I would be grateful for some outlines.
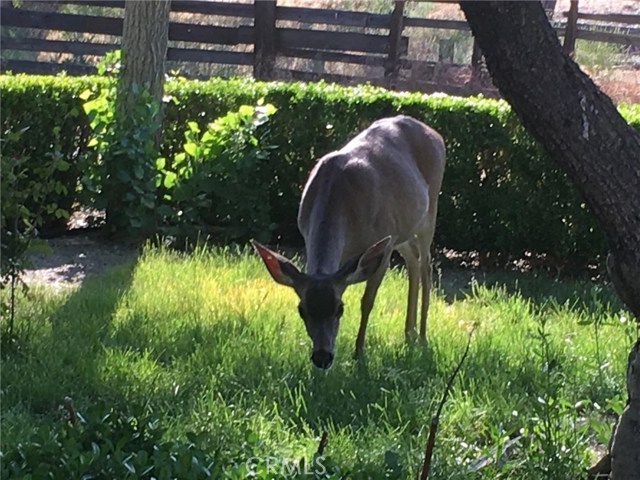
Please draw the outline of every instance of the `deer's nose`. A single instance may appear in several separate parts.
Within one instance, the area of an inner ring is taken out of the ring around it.
[[[334,356],[333,353],[323,350],[318,350],[313,352],[311,359],[315,366],[322,369],[326,369],[330,367],[333,361]]]

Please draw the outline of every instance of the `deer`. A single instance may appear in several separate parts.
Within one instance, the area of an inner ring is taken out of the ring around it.
[[[367,281],[360,304],[361,316],[354,357],[358,359],[363,353],[367,326],[379,287],[390,264],[392,252],[397,251],[404,260],[408,278],[408,296],[405,327],[406,339],[415,338],[419,290],[421,285],[420,337],[425,343],[432,273],[431,246],[435,231],[438,201],[445,169],[445,145],[442,137],[436,130],[409,116],[401,115],[377,120],[339,149],[320,158],[312,169],[304,187],[298,211],[297,222],[305,243],[306,272],[299,270],[290,259],[252,240],[252,244],[275,282],[293,288],[299,298],[298,310],[313,345],[311,359],[316,368],[327,369],[332,365],[339,324],[344,312],[343,294],[349,285]]]

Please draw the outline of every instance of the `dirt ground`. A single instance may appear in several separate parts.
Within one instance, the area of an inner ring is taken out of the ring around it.
[[[28,256],[32,266],[25,272],[24,279],[28,284],[45,284],[59,289],[80,284],[89,275],[100,273],[112,267],[132,261],[136,258],[139,251],[136,247],[107,242],[102,239],[99,231],[90,231],[81,233],[75,233],[47,240],[52,252],[44,253],[33,253]]]

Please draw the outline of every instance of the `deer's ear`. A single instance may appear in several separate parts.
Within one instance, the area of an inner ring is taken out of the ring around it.
[[[367,280],[379,269],[383,262],[387,262],[393,247],[391,236],[387,236],[370,247],[361,255],[353,258],[345,263],[337,273],[337,277],[343,279],[346,285],[357,283]]]
[[[260,256],[273,279],[280,284],[292,287],[299,282],[303,275],[293,264],[289,259],[267,248],[254,240],[250,241],[256,251]]]

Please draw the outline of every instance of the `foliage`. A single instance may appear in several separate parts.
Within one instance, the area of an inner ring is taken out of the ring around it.
[[[70,212],[56,203],[55,198],[64,199],[67,194],[67,187],[58,174],[70,170],[70,164],[64,159],[60,150],[59,129],[55,128],[53,133],[55,142],[46,156],[47,160],[36,163],[32,160],[29,150],[25,147],[23,137],[32,137],[27,126],[21,131],[4,130],[2,134],[1,147],[1,155],[2,187],[0,191],[0,222],[2,233],[0,241],[0,288],[3,292],[0,307],[3,319],[8,319],[7,324],[2,326],[3,347],[14,341],[15,294],[18,287],[27,288],[21,277],[27,265],[26,254],[32,244],[32,239],[49,218],[67,219]]]
[[[640,130],[640,104],[622,104],[618,107],[620,111],[630,125],[639,130]]]
[[[76,412],[73,406],[53,428],[47,425],[40,426],[34,431],[31,439],[19,443],[3,455],[0,470],[1,478],[34,478],[67,479],[71,478],[166,479],[180,478],[185,480],[213,478],[242,479],[249,477],[261,480],[275,480],[291,478],[295,476],[317,478],[335,478],[331,475],[341,471],[329,458],[315,457],[309,460],[302,458],[287,465],[276,465],[273,458],[252,457],[248,454],[248,460],[224,467],[216,462],[215,456],[195,446],[202,441],[202,434],[186,433],[186,441],[166,439],[168,431],[161,419],[154,415],[148,406],[135,406],[127,405],[117,408],[100,401],[91,405],[83,412]],[[247,452],[260,442],[255,432],[249,432],[245,440]],[[67,405],[73,405],[70,398],[66,398]]]
[[[131,407],[120,410],[100,403],[91,406],[82,414],[72,413],[80,418],[78,422],[64,421],[52,429],[46,426],[36,429],[31,440],[20,443],[3,456],[1,478],[45,478],[58,479],[81,478],[158,479],[180,478],[185,479],[198,479],[211,478],[212,459],[191,443],[164,440],[165,429],[158,419],[140,407],[130,413]]]
[[[518,256],[533,253],[545,253],[554,257],[595,258],[606,250],[604,237],[595,219],[568,179],[526,132],[505,102],[481,98],[465,98],[390,91],[366,86],[347,88],[328,84],[263,83],[242,79],[223,80],[214,78],[205,82],[174,79],[166,83],[166,93],[178,101],[166,104],[161,153],[165,169],[172,169],[172,159],[184,153],[185,129],[201,136],[213,121],[239,109],[243,105],[256,105],[260,98],[276,108],[260,141],[265,146],[277,145],[277,155],[270,155],[269,166],[253,178],[271,213],[247,229],[292,245],[300,242],[295,219],[303,182],[315,159],[343,144],[347,139],[377,118],[404,112],[433,125],[445,138],[448,154],[436,239],[437,246],[464,251],[498,252]],[[88,130],[88,119],[83,115],[80,94],[95,83],[94,92],[106,86],[104,78],[73,79],[62,77],[3,76],[0,81],[4,109],[14,131],[29,126],[40,133],[36,145],[51,144],[51,126],[60,126],[60,138],[64,140],[62,151],[67,159],[78,158],[77,151],[87,152],[87,140],[74,132]],[[620,110],[635,128],[640,128],[638,106],[621,106]],[[150,170],[137,170],[143,179],[136,178],[135,162],[132,170],[124,170],[131,180],[149,188]],[[153,204],[152,198],[143,196],[141,202],[132,206],[137,219]],[[218,207],[238,208],[239,198],[226,198]],[[237,238],[236,224],[230,230],[217,233],[220,238]],[[136,116],[142,119],[153,110],[147,103]],[[215,213],[220,218],[235,218],[232,210]],[[151,153],[144,149],[128,153],[146,156]],[[76,111],[75,123],[62,122]],[[97,188],[104,188],[104,180],[97,176]],[[138,133],[144,138],[151,136],[151,130]],[[84,155],[88,162],[96,162],[95,157]],[[39,118],[48,118],[49,124],[43,125]],[[93,171],[83,164],[81,172]],[[224,193],[238,197],[230,188]],[[125,152],[132,146],[120,145]],[[82,162],[70,161],[72,167]],[[226,162],[229,167],[239,164]]]
[[[94,466],[127,474],[121,460],[133,454],[135,469],[143,463],[133,452],[154,448],[178,455],[165,461],[168,468],[177,469],[184,455],[209,468],[213,478],[245,478],[249,470],[257,471],[257,478],[292,478],[275,473],[313,460],[322,430],[329,432],[323,465],[333,478],[414,478],[425,446],[428,424],[448,378],[466,343],[468,326],[476,319],[479,324],[469,354],[443,413],[432,466],[434,478],[469,479],[578,478],[590,459],[590,444],[606,442],[614,412],[622,406],[628,348],[638,336],[629,315],[615,303],[615,292],[588,282],[560,281],[531,275],[460,273],[445,275],[431,299],[428,346],[405,344],[402,328],[406,306],[406,273],[392,270],[382,284],[370,322],[365,359],[356,363],[350,356],[357,331],[361,286],[352,287],[345,292],[345,314],[336,343],[336,359],[330,371],[316,371],[309,361],[309,342],[295,308],[295,293],[272,282],[254,254],[198,249],[191,256],[159,249],[146,251],[137,263],[86,279],[81,288],[63,291],[33,289],[29,300],[20,296],[17,322],[34,326],[22,352],[3,359],[1,439],[4,469],[19,453],[18,446],[28,453],[24,472],[43,461],[58,465],[67,460],[77,467],[80,455],[89,462],[94,456],[91,442],[66,446],[66,437],[78,442],[91,432],[105,432]],[[71,433],[61,424],[57,404],[70,394],[87,422]],[[593,319],[603,319],[598,348],[592,326]],[[515,439],[515,446],[503,454],[503,446]],[[43,454],[36,450],[35,443],[43,444]],[[149,452],[145,466],[155,461]]]
[[[203,233],[228,240],[246,240],[252,237],[265,237],[265,228],[272,231],[271,210],[268,195],[268,187],[273,178],[269,163],[272,147],[266,144],[265,139],[269,132],[264,126],[275,110],[272,104],[253,106],[243,105],[236,111],[230,112],[207,125],[203,134],[195,121],[188,122],[183,149],[169,163],[162,157],[158,162],[158,169],[162,172],[157,185],[165,189],[166,233],[194,238]]]
[[[26,196],[24,205],[39,221],[39,231],[44,234],[53,233],[66,223],[55,212],[59,209],[69,213],[76,199],[76,191],[80,174],[87,166],[87,146],[90,130],[83,111],[80,93],[96,82],[85,78],[58,77],[52,85],[50,76],[4,76],[0,83],[0,101],[2,105],[2,146],[4,167],[9,168],[12,156],[19,156],[23,163],[22,167],[35,193],[34,197]],[[2,191],[11,187],[2,175]],[[49,185],[40,185],[44,181]]]
[[[105,57],[104,63],[97,67],[100,73],[110,73],[109,81],[95,92],[85,91],[79,97],[86,101],[83,106],[94,134],[88,145],[97,149],[97,158],[87,182],[88,191],[103,196],[108,215],[107,222],[112,233],[125,231],[134,232],[152,233],[156,224],[155,212],[156,206],[156,169],[155,165],[158,154],[156,146],[156,138],[160,130],[159,117],[159,104],[150,93],[148,87],[135,84],[131,86],[134,102],[116,114],[116,101],[119,95],[118,75],[120,56],[120,52],[116,51]]]

